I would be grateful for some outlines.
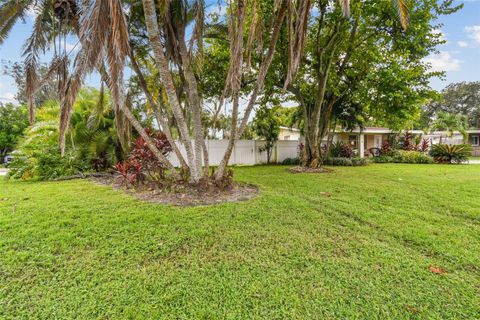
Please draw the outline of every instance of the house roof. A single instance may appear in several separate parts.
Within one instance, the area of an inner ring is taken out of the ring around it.
[[[351,131],[347,131],[342,129],[337,129],[337,133],[352,133],[375,134],[386,134],[398,132],[391,129],[383,127],[365,127],[363,129],[359,128],[356,128]],[[281,126],[280,129],[285,130],[292,132],[300,132],[299,128],[293,128]],[[422,130],[409,130],[409,133],[422,135],[426,133]],[[468,134],[480,134],[480,129],[472,129],[467,131]],[[444,131],[436,131],[427,135],[444,135],[448,132]],[[454,134],[462,134],[455,130]]]
[[[370,134],[384,134],[393,133],[397,132],[393,130],[388,128],[380,127],[364,127],[363,129],[359,128],[355,128],[354,130],[350,131],[345,131],[343,130],[339,132],[343,132],[347,133],[350,132],[357,133]],[[414,134],[423,134],[423,130],[410,130],[408,131]]]
[[[282,126],[280,126],[280,129],[294,132],[299,132],[301,131],[297,128],[295,128],[291,127],[293,128]]]

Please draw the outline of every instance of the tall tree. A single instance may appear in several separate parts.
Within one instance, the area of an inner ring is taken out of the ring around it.
[[[480,81],[474,82],[462,82],[449,84],[449,85],[441,91],[441,99],[433,101],[425,107],[425,114],[429,117],[433,117],[440,112],[444,112],[458,114],[468,117],[468,122],[470,127],[480,128]]]
[[[460,7],[452,7],[451,0],[439,5],[436,0],[416,1],[409,2],[410,8],[410,27],[406,29],[405,20],[398,20],[396,11],[389,3],[374,1],[352,1],[350,5],[350,15],[324,0],[314,2],[316,8],[311,15],[306,40],[305,54],[298,76],[291,82],[287,84],[286,89],[302,107],[305,137],[304,166],[316,167],[321,165],[325,155],[321,146],[329,131],[335,127],[335,119],[341,110],[351,110],[359,115],[368,115],[379,122],[399,124],[408,120],[431,95],[433,91],[429,88],[428,79],[435,74],[428,72],[428,66],[421,60],[434,50],[441,40],[435,33],[435,21],[439,15],[453,12]],[[282,72],[277,73],[271,83],[278,88],[284,86],[285,79],[289,79],[288,69],[284,67]],[[282,70],[282,62],[291,55],[287,45],[279,45],[283,52],[276,61],[276,68]],[[286,43],[290,42],[288,33],[281,39]],[[355,114],[347,120],[357,120]]]

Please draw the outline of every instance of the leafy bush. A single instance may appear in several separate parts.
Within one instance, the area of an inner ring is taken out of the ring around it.
[[[335,158],[346,158],[351,159],[354,155],[354,153],[351,145],[347,144],[342,141],[338,141],[338,142],[333,143],[330,148],[330,157]]]
[[[390,156],[383,156],[372,158],[371,161],[375,163],[402,163],[423,164],[428,164],[433,163],[433,159],[421,152],[417,151],[395,150],[392,151]]]
[[[364,166],[368,164],[367,159],[363,158],[355,158],[335,157],[330,157],[332,158],[327,158],[325,162],[326,165],[337,166]]]
[[[381,156],[390,156],[392,153],[394,149],[390,142],[386,141],[384,141],[382,145],[381,150],[380,152]]]
[[[15,158],[10,166],[11,170],[9,176],[16,179],[26,179],[36,177],[46,180],[77,174],[81,172],[109,170],[117,161],[117,157],[122,156],[114,121],[114,113],[107,99],[101,98],[102,103],[98,103],[100,93],[93,89],[83,89],[75,104],[75,111],[72,115],[72,132],[73,136],[69,136],[65,156],[61,158],[58,142],[58,115],[59,109],[58,102],[48,101],[39,108],[37,114],[37,122],[26,129],[23,137],[12,154]]]
[[[62,157],[57,146],[44,153],[38,155],[37,162],[36,175],[43,180],[49,180],[67,176],[72,176],[89,170],[88,164],[84,162],[77,157],[76,153],[70,150]]]
[[[300,163],[300,162],[299,158],[287,158],[280,163],[283,165],[299,165]]]
[[[406,151],[414,151],[418,148],[413,140],[414,139],[413,134],[407,131],[408,132],[405,132],[404,140],[403,142],[402,149]]]
[[[132,149],[126,161],[117,163],[115,168],[118,175],[117,180],[119,184],[125,187],[138,187],[148,182],[154,182],[158,185],[164,184],[167,180],[166,171],[163,165],[152,152],[143,138],[139,137],[134,141]],[[173,150],[165,135],[161,132],[148,131],[148,133],[154,142],[157,148],[166,156]]]
[[[54,120],[49,120],[47,121],[40,121],[31,126],[26,130],[25,135],[20,141],[16,149],[12,154],[13,156],[13,160],[9,168],[10,168],[9,177],[16,179],[28,179],[38,176],[39,164],[39,158],[42,157],[48,156],[57,145],[58,147],[58,137],[57,122]]]
[[[365,158],[363,158],[355,157],[351,159],[353,167],[354,166],[364,166],[368,165],[368,160]]]
[[[431,147],[430,155],[434,158],[435,162],[442,163],[452,163],[459,164],[468,161],[468,157],[472,155],[472,147],[467,144],[456,145],[446,144],[438,144]]]
[[[392,156],[386,156],[382,155],[378,157],[375,157],[371,158],[371,161],[375,163],[393,163],[394,161]]]

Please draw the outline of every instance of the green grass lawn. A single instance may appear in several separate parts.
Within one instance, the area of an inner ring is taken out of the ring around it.
[[[54,182],[0,182],[0,319],[338,319],[480,319],[480,166],[414,165],[388,164],[350,168],[337,168],[330,174],[288,174],[282,166],[236,168],[237,180],[255,183],[261,188],[261,196],[248,202],[207,207],[177,208],[141,202],[123,193],[85,181]],[[444,275],[429,272],[429,266],[444,268]]]

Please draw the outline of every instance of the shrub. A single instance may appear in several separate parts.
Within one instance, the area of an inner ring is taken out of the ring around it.
[[[354,155],[354,153],[351,145],[347,144],[342,141],[338,141],[338,142],[333,143],[330,148],[330,156],[333,158],[347,158],[351,159]]]
[[[414,151],[398,150],[394,152],[393,157],[393,161],[396,163],[405,163],[420,164],[424,164],[433,163],[433,159],[419,151]]]
[[[354,166],[364,166],[368,165],[368,160],[365,158],[363,158],[355,157],[351,159],[353,167]]]
[[[287,158],[280,163],[283,165],[299,165],[300,163],[300,162],[299,158]]]
[[[148,182],[154,182],[158,185],[164,184],[167,180],[166,171],[163,165],[152,152],[143,138],[139,137],[134,141],[132,149],[126,161],[118,163],[115,167],[115,169],[118,175],[117,180],[119,184],[125,187],[138,187]],[[157,148],[166,156],[173,150],[165,135],[161,132],[154,132],[150,130],[148,133],[154,142]]]
[[[330,157],[332,158],[327,158],[325,162],[326,165],[337,166],[364,166],[368,164],[367,159],[363,158],[355,158],[335,157]]]
[[[393,157],[391,156],[386,156],[382,155],[378,157],[375,157],[371,158],[371,161],[375,163],[393,163]]]
[[[433,163],[433,159],[427,155],[421,152],[417,151],[394,150],[396,151],[392,151],[391,156],[383,156],[372,158],[371,161],[375,163],[402,163],[423,164],[428,164]]]
[[[381,151],[380,152],[381,156],[390,156],[392,153],[394,149],[390,142],[386,141],[384,141],[382,145]]]
[[[350,158],[340,157],[330,157],[332,158],[327,158],[325,162],[326,165],[339,166],[352,166],[353,164]]]
[[[417,146],[417,150],[421,152],[426,153],[428,151],[430,144],[428,140],[429,139],[423,138],[420,144],[418,145]]]
[[[434,158],[435,162],[442,163],[452,163],[459,164],[463,162],[468,161],[468,157],[472,155],[472,147],[467,144],[456,145],[446,144],[438,144],[431,147],[430,155]]]
[[[412,140],[414,139],[413,134],[407,131],[406,133],[405,131],[404,141],[402,147],[403,150],[409,151],[413,151],[417,149],[415,142]]]
[[[76,153],[70,150],[62,157],[57,146],[39,155],[37,159],[38,161],[36,175],[43,180],[49,180],[67,176],[72,176],[89,170],[88,164],[77,158]]]

